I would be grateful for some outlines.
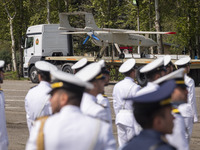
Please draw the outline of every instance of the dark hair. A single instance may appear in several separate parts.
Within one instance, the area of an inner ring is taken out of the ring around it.
[[[168,105],[155,110],[155,109],[150,110],[152,111],[148,111],[138,110],[134,108],[134,114],[136,121],[140,124],[143,129],[148,129],[153,128],[153,123],[154,119],[156,116],[160,116],[164,118],[165,116],[165,108],[170,106]]]
[[[124,73],[125,76],[130,76],[130,74],[134,71],[136,70],[133,68],[127,72]]]
[[[75,105],[76,106],[80,106],[80,105],[82,99],[83,93],[83,91],[76,91],[76,92],[69,90],[65,88],[57,88],[59,89],[55,89],[51,94],[52,96],[57,90],[59,93],[63,93],[63,92],[67,94],[68,96],[68,100],[67,104]]]
[[[51,80],[50,72],[42,71],[38,70],[38,74],[40,75],[42,80],[45,81],[50,82]]]
[[[145,74],[147,78],[148,82],[154,81],[155,80],[155,76],[158,74],[161,75],[161,71],[163,70],[155,70],[151,71]]]
[[[191,65],[191,63],[186,63],[188,64],[181,65],[177,65],[178,70],[179,69],[182,68],[186,68],[186,67]]]

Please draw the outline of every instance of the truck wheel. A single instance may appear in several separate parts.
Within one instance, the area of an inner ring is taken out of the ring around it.
[[[64,72],[73,74],[73,69],[72,71],[71,66],[67,65],[63,67],[62,70]]]
[[[33,66],[30,70],[30,78],[33,84],[34,83],[39,83],[37,71],[35,66]]]
[[[138,68],[136,74],[136,78],[138,82],[139,85],[143,87],[146,86],[147,82],[147,79],[144,73],[140,73],[140,69],[144,66],[142,66]]]

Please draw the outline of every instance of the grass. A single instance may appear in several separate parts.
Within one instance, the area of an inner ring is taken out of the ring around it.
[[[17,73],[18,72],[8,71],[10,72],[5,72],[4,75],[4,79],[7,80],[29,80],[27,78],[23,78],[23,77],[18,78]]]

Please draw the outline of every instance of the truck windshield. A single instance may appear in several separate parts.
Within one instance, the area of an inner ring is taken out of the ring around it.
[[[26,46],[24,47],[29,48],[33,46],[33,42],[34,38],[32,37],[26,37]]]

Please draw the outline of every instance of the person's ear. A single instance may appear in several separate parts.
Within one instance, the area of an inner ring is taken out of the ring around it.
[[[153,121],[153,128],[157,130],[157,131],[161,131],[162,129],[163,124],[163,120],[161,116],[155,116],[154,120]]]
[[[38,74],[38,80],[41,81],[41,76],[42,75]]]

